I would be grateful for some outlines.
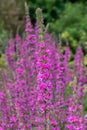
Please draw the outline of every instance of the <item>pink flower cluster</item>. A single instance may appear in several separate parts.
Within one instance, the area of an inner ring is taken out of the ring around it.
[[[18,33],[17,33],[15,41],[11,38],[9,42],[9,46],[6,49],[6,57],[8,65],[8,73],[3,72],[2,77],[3,75],[3,86],[0,90],[0,130],[87,130],[87,122],[86,117],[84,120],[83,109],[84,89],[84,85],[87,84],[86,68],[83,65],[83,55],[81,47],[79,46],[76,53],[74,60],[74,65],[72,69],[69,65],[70,55],[70,49],[68,43],[63,53],[56,44],[56,42],[52,39],[51,35],[47,33],[43,27],[43,22],[40,16],[37,16],[37,21],[35,27],[32,26],[29,15],[26,15],[25,37],[26,38],[22,40]],[[41,16],[41,10],[39,8],[39,12]],[[68,94],[69,89],[70,93]]]

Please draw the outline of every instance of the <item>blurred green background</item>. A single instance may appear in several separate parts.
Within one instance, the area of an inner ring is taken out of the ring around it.
[[[17,28],[19,28],[19,33],[22,35],[24,31],[25,25],[25,9],[24,5],[25,1],[27,1],[29,7],[31,20],[34,27],[36,20],[36,16],[35,11],[38,7],[42,8],[43,12],[44,22],[45,26],[49,23],[48,31],[53,34],[55,39],[57,42],[58,44],[58,39],[59,35],[60,35],[63,42],[63,46],[65,45],[65,41],[68,40],[71,49],[72,57],[71,59],[73,59],[73,54],[75,53],[77,45],[80,44],[82,46],[84,54],[84,63],[87,67],[87,0],[3,0],[4,1],[0,1],[0,56],[2,56],[4,54],[5,48],[8,43],[8,40],[11,34],[12,34],[14,38],[17,31]]]
[[[43,11],[44,21],[45,26],[48,22],[49,23],[49,27],[48,30],[50,33],[54,32],[54,33],[57,38],[60,33],[62,38],[62,39],[66,39],[70,42],[69,43],[73,54],[75,51],[76,47],[79,43],[82,45],[84,53],[86,53],[87,51],[87,0],[27,0],[28,5],[30,9],[30,15],[33,25],[35,24],[36,19],[35,12],[36,8],[40,7]],[[5,45],[8,43],[8,39],[10,36],[10,31],[13,35],[13,37],[15,36],[18,26],[20,26],[20,33],[22,34],[24,29],[25,17],[25,10],[24,6],[25,0],[2,0],[4,1],[0,1],[0,54],[4,52]]]

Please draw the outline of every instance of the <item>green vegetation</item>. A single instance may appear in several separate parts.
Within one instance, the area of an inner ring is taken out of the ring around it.
[[[61,33],[62,37],[63,38],[67,38],[67,39],[69,42],[73,52],[74,50],[75,52],[75,49],[78,43],[80,42],[82,45],[85,52],[87,48],[87,12],[86,14],[87,10],[87,6],[82,3],[73,3],[75,4],[70,3],[66,3],[65,6],[65,7],[64,11],[60,14],[60,18],[55,21],[55,23],[51,23],[50,26],[51,31],[54,31],[54,29],[57,35],[60,33]]]
[[[4,54],[2,54],[2,56],[0,58],[0,69],[2,69],[6,67],[6,58]]]
[[[46,26],[48,22],[49,24],[49,29],[48,29],[50,33],[54,32],[58,38],[59,32],[61,35],[62,39],[66,39],[68,40],[73,53],[75,52],[76,45],[80,43],[82,46],[85,53],[87,50],[87,11],[87,1],[85,0],[27,0],[28,5],[30,10],[30,15],[33,25],[34,25],[36,20],[34,11],[35,13],[36,8],[40,7],[43,11],[44,20]],[[4,48],[8,39],[8,38],[10,31],[13,32],[13,36],[14,36],[17,30],[18,26],[21,26],[22,30],[21,28],[20,33],[22,34],[24,27],[24,11],[25,13],[24,4],[25,0],[19,1],[21,0],[7,0],[9,1],[4,0],[0,2],[0,13],[1,11],[0,20],[0,53],[2,53],[4,52]],[[5,38],[3,41],[3,37],[5,36]],[[2,47],[2,41],[4,42]]]
[[[9,32],[5,30],[2,30],[0,33],[0,57],[2,53],[4,53],[6,45],[8,44],[9,34]]]
[[[36,9],[36,8],[41,7],[43,11],[43,16],[45,20],[45,24],[51,21],[53,22],[56,21],[57,18],[59,18],[59,16],[64,9],[64,0],[27,0],[30,10],[30,14],[32,22],[34,23],[35,21],[35,17],[34,13]]]

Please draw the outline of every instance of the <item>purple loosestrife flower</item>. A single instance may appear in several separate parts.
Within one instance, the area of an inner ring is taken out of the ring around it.
[[[56,42],[52,39],[51,35],[47,33],[43,23],[42,13],[41,9],[37,9],[36,13],[37,19],[34,29],[29,16],[27,4],[25,7],[26,11],[26,20],[25,31],[26,35],[23,41],[17,32],[15,41],[11,38],[9,42],[9,45],[6,50],[6,54],[8,65],[8,69],[9,71],[6,75],[3,71],[3,86],[0,90],[0,129],[3,130],[34,130],[32,129],[39,130],[77,130],[86,130],[87,124],[87,120],[83,116],[83,105],[84,89],[84,85],[87,83],[86,78],[85,69],[83,65],[83,57],[82,59],[83,54],[80,45],[78,48],[75,57],[75,71],[73,75],[69,67],[70,54],[70,50],[69,45],[66,46],[65,53],[62,52],[60,48],[56,44]],[[72,93],[67,99],[65,93],[66,92],[70,82],[73,82],[73,85],[71,87]],[[16,47],[15,45],[16,42]]]
[[[39,129],[44,130],[45,129],[50,130],[50,113],[52,102],[53,86],[51,81],[52,79],[51,69],[50,54],[51,54],[49,49],[47,48],[45,43],[44,41],[43,22],[42,18],[41,11],[39,8],[36,13],[37,13],[39,29],[39,49],[37,53],[37,58],[38,56],[37,63],[37,90],[38,94],[37,95],[37,112],[38,118],[42,118],[44,121],[44,123],[40,122],[39,127],[38,125]],[[40,124],[44,124],[43,125],[43,129],[42,128]]]
[[[33,29],[28,13],[28,9],[26,5],[26,26],[25,30],[26,34],[25,41],[26,39],[25,44],[29,45],[25,48],[27,49],[26,60],[27,64],[26,65],[27,72],[26,73],[27,77],[26,75],[27,83],[29,83],[29,103],[31,112],[30,113],[32,119],[31,120],[33,126],[33,124],[35,125],[34,121],[36,110],[36,105],[35,107],[36,101],[36,74],[37,76],[36,67],[36,58],[37,60],[36,53],[36,46],[37,46],[36,44],[37,40],[37,36],[36,36],[34,28]]]
[[[45,43],[46,41],[46,46],[50,51],[50,57],[49,57],[51,64],[50,62],[51,66],[51,71],[52,77],[51,81],[53,86],[52,97],[52,103],[51,110],[52,108],[51,112],[50,117],[51,115],[50,122],[53,120],[57,123],[55,124],[56,123],[51,123],[51,128],[49,129],[60,129],[59,126],[59,122],[58,117],[59,117],[61,116],[57,116],[60,114],[56,115],[58,114],[55,112],[59,111],[59,109],[58,105],[55,105],[57,100],[56,97],[56,90],[57,84],[56,83],[57,79],[56,81],[56,76],[59,72],[56,70],[58,69],[57,66],[59,63],[58,64],[58,59],[59,53],[56,46],[55,41],[52,40],[49,34],[46,34]],[[57,94],[58,96],[58,93]]]
[[[40,43],[40,50],[38,52],[37,68],[37,73],[38,71],[37,78],[37,91],[39,92],[37,96],[37,101],[38,107],[39,111],[38,109],[40,115],[43,115],[40,117],[45,118],[46,118],[46,114],[48,113],[49,114],[51,108],[50,108],[52,100],[52,91],[53,87],[51,81],[52,76],[50,70],[51,72],[51,67],[49,57],[49,52],[48,54],[45,47],[45,43]],[[45,120],[45,121],[49,120],[49,117]]]
[[[56,65],[53,71],[55,71],[56,77],[55,76],[56,80],[56,84],[55,95],[56,95],[55,99],[56,99],[54,104],[55,108],[55,111],[54,109],[56,116],[56,117],[58,121],[59,122],[64,124],[65,120],[64,115],[67,115],[65,114],[65,110],[66,102],[65,104],[64,94],[66,86],[65,81],[65,72],[64,59],[62,53],[59,53],[57,50],[55,56],[56,61],[54,61],[55,65]]]
[[[77,93],[80,105],[81,104],[83,104],[84,92],[84,88],[85,90],[84,86],[87,82],[87,81],[86,77],[87,79],[86,74],[86,70],[84,66],[83,65],[83,54],[81,46],[78,46],[77,51],[75,55],[75,60],[74,58],[75,66],[75,72],[77,79],[78,90]]]
[[[26,53],[27,57],[28,59],[29,57],[30,66],[31,66],[30,70],[31,72],[30,76],[31,80],[34,80],[30,82],[33,83],[35,79],[36,71],[35,67],[36,57],[36,45],[37,39],[34,28],[32,26],[28,11],[28,9],[27,4],[25,10],[26,8],[26,25],[25,29],[26,35],[25,40],[26,38],[25,44],[26,44],[29,46],[25,48],[27,48],[27,55]],[[27,58],[26,60],[28,60]]]
[[[16,78],[15,76],[16,80],[15,91],[16,91],[15,96],[15,103],[18,114],[17,114],[19,119],[19,123],[21,121],[22,126],[20,127],[25,126],[25,129],[27,129],[29,124],[31,123],[27,120],[29,120],[29,114],[28,109],[29,111],[28,100],[29,96],[28,91],[28,85],[26,81],[26,74],[25,63],[23,59],[22,61],[22,57],[19,62],[17,64],[17,68],[15,70],[15,74]]]
[[[33,51],[35,50],[36,38],[34,30],[32,26],[31,21],[29,15],[29,13],[27,5],[25,6],[26,12],[26,27],[25,25],[26,38],[25,36],[27,47],[28,47],[29,55],[32,55]],[[28,52],[27,51],[27,53],[28,53]]]
[[[83,107],[84,93],[84,88],[85,90],[84,86],[87,82],[86,78],[86,74],[85,70],[86,70],[83,65],[83,54],[81,46],[78,46],[77,51],[75,55],[74,61],[75,63],[75,74],[77,78],[77,83],[76,83],[78,87],[77,88],[77,94],[76,92],[77,96],[77,100],[78,100],[77,104],[81,106],[81,108],[78,112],[78,113],[81,117],[83,117]],[[85,119],[81,118],[84,119],[82,120],[83,122],[82,122],[84,125],[84,120]],[[84,130],[84,127],[83,128]]]
[[[21,38],[19,34],[17,32],[16,37],[16,52],[17,58],[20,58],[21,51],[22,47],[21,49],[22,45],[21,46],[22,43]]]
[[[75,72],[77,77],[77,81],[82,87],[86,82],[87,84],[86,75],[85,71],[86,71],[83,65],[83,54],[81,46],[78,46],[77,51],[75,55],[74,61],[75,63]]]
[[[82,108],[82,103],[79,103],[79,99],[78,92],[79,87],[78,84],[76,84],[77,83],[76,78],[75,78],[73,82],[76,83],[74,84],[73,83],[72,90],[72,94],[69,100],[69,104],[68,105],[70,106],[68,106],[67,121],[68,123],[67,128],[70,130],[70,129],[77,130],[78,129],[83,130],[84,128],[83,118],[82,114],[83,106]]]
[[[5,109],[5,110],[7,114],[7,120],[8,122],[3,126],[6,127],[8,126],[8,128],[15,129],[17,128],[17,123],[18,119],[16,115],[14,101],[15,94],[14,85],[14,81],[13,83],[14,79],[15,78],[11,79],[4,73],[3,74],[4,84],[2,85],[4,85],[3,89],[5,94],[6,95],[4,101],[5,99],[5,104],[3,105],[6,105],[2,107]],[[11,117],[14,117],[15,120],[12,122],[10,121]]]
[[[65,50],[65,52],[63,56],[64,56],[64,61],[63,65],[64,63],[65,73],[65,83],[66,85],[72,81],[72,72],[70,68],[69,67],[70,53],[70,49],[68,44],[67,43]]]
[[[8,63],[9,67],[9,69],[14,69],[15,67],[15,51],[14,40],[11,38],[9,41],[9,47],[6,48],[6,59]]]

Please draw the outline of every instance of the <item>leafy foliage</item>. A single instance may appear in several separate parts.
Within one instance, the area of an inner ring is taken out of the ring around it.
[[[9,35],[8,31],[2,30],[0,33],[0,54],[1,56],[3,52],[4,54],[5,48],[8,44]]]
[[[76,3],[72,4],[70,3],[66,3],[65,6],[65,10],[60,14],[60,18],[53,23],[50,24],[51,31],[55,31],[57,35],[58,34],[61,33],[63,38],[67,38],[70,43],[71,48],[75,50],[75,49],[77,45],[77,41],[79,44],[79,40],[84,48],[85,49],[86,49],[86,45],[85,47],[87,40],[87,36],[86,38],[87,32],[87,16],[86,12],[87,10],[86,5],[85,5],[81,3]]]
[[[32,22],[33,24],[35,20],[35,16],[34,13],[36,9],[36,8],[41,7],[43,11],[43,16],[45,20],[45,24],[48,22],[53,21],[57,20],[56,19],[64,8],[64,0],[36,0],[38,1],[34,0],[30,0],[29,2],[30,14]]]

